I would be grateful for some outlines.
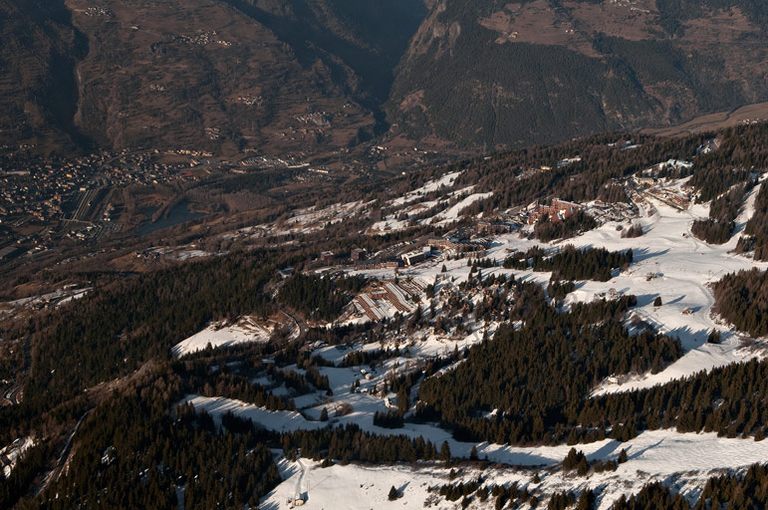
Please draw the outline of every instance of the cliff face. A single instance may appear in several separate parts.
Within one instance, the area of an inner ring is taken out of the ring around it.
[[[430,11],[401,63],[387,109],[400,131],[415,140],[432,135],[451,142],[487,149],[551,141],[605,130],[670,125],[706,112],[730,109],[737,105],[768,99],[766,83],[766,8],[748,1],[630,0],[531,0],[520,2],[433,0]]]

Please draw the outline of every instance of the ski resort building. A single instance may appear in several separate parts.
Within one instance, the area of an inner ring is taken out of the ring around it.
[[[549,206],[544,205],[534,204],[528,216],[528,224],[533,225],[546,216],[551,222],[558,222],[563,221],[571,217],[581,209],[581,205],[574,203],[554,198]]]
[[[408,253],[402,254],[401,257],[406,266],[412,266],[421,262],[425,261],[431,255],[432,251],[431,246],[426,246],[420,250],[413,251]]]

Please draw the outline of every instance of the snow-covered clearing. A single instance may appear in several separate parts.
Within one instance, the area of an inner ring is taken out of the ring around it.
[[[428,491],[428,487],[469,481],[483,475],[486,485],[517,483],[532,489],[536,488],[547,497],[558,491],[590,488],[599,492],[598,509],[605,510],[623,494],[637,493],[645,484],[654,481],[666,482],[691,499],[696,499],[708,478],[728,470],[736,470],[765,460],[768,455],[768,441],[754,442],[750,440],[718,438],[715,434],[680,434],[672,430],[646,432],[626,443],[609,440],[587,445],[583,449],[590,460],[605,459],[615,460],[621,450],[626,448],[629,460],[613,472],[593,473],[586,477],[579,477],[554,469],[542,469],[538,471],[541,481],[538,485],[532,482],[533,469],[515,469],[499,466],[482,470],[467,466],[460,468],[460,475],[454,480],[449,479],[450,468],[430,463],[373,467],[356,465],[337,465],[324,469],[316,462],[306,459],[302,461],[306,468],[307,507],[343,509],[404,507],[409,508],[422,508],[427,500],[433,501],[432,508],[447,509],[460,508],[460,501],[450,502]],[[287,500],[294,495],[299,470],[294,463],[281,459],[280,464],[285,481],[265,498],[262,508],[287,508]],[[559,462],[566,456],[569,446],[532,449],[549,465]],[[392,485],[401,492],[402,498],[393,503],[386,498]],[[488,508],[492,501],[484,503],[475,500],[469,508]],[[485,452],[480,448],[479,454],[482,459]]]
[[[431,221],[432,223],[436,220],[438,225],[446,225],[456,221],[459,219],[459,214],[464,210],[476,202],[483,200],[492,196],[492,193],[474,193],[465,197],[453,206],[442,212],[435,215]]]
[[[343,221],[343,219],[361,211],[367,204],[360,201],[340,204],[335,204],[322,209],[318,209],[312,207],[298,211],[286,222],[290,225],[302,226],[308,228],[319,223],[325,224],[326,222],[335,223]]]
[[[178,358],[196,352],[205,350],[209,344],[214,348],[228,347],[240,344],[254,342],[267,342],[275,329],[281,324],[275,320],[259,321],[252,317],[245,316],[239,319],[236,323],[229,325],[218,323],[212,324],[201,331],[175,345],[171,350],[173,355]],[[298,335],[298,327],[294,325],[293,330],[294,336]]]
[[[401,206],[409,203],[418,200],[429,193],[452,186],[461,173],[462,172],[453,172],[444,175],[438,179],[428,182],[423,186],[409,192],[403,196],[394,199],[389,202],[390,205],[395,206]]]
[[[709,213],[702,206],[694,206],[688,211],[679,211],[660,202],[655,202],[656,214],[641,221],[647,233],[638,239],[622,239],[613,225],[609,224],[570,241],[578,247],[604,247],[610,250],[634,249],[635,261],[629,271],[623,272],[608,282],[586,282],[569,297],[569,301],[590,301],[612,289],[637,296],[639,305],[634,312],[641,318],[655,325],[664,333],[679,337],[687,354],[660,373],[621,381],[612,378],[596,389],[596,394],[650,387],[706,370],[762,355],[762,349],[742,349],[742,337],[713,316],[714,297],[708,286],[729,273],[754,267],[766,269],[767,265],[733,253],[738,235],[722,246],[708,244],[690,235],[691,222]],[[705,339],[713,328],[721,332],[723,341],[720,345],[708,344]],[[657,296],[662,298],[662,307],[654,307],[653,302]],[[752,211],[746,210],[739,219],[743,224]]]
[[[12,443],[0,449],[0,468],[1,466],[5,479],[9,477],[20,457],[30,448],[36,443],[32,437],[18,438]]]
[[[306,234],[322,230],[329,224],[339,223],[364,212],[372,202],[355,201],[355,202],[333,204],[327,207],[319,209],[314,206],[295,211],[291,217],[274,223],[262,224],[245,227],[223,234],[222,238],[226,239],[243,238],[251,237],[258,238],[270,235],[277,235],[295,233]]]
[[[184,399],[184,403],[190,403],[198,410],[205,411],[213,417],[216,422],[220,424],[221,416],[229,412],[241,418],[250,420],[254,423],[266,429],[279,432],[289,432],[299,430],[312,430],[326,427],[325,423],[306,420],[301,414],[295,411],[272,411],[237,400],[217,397],[208,397],[192,395]]]
[[[475,186],[470,186],[445,193],[443,200],[418,200],[430,192],[436,191],[442,187],[452,185],[460,173],[456,172],[445,176],[439,180],[431,182],[419,189],[411,192],[404,196],[390,201],[388,205],[402,208],[395,213],[390,214],[370,227],[369,232],[375,234],[383,234],[403,230],[414,225],[435,225],[444,226],[449,225],[459,220],[461,212],[476,202],[489,198],[494,193],[473,193]],[[416,220],[411,218],[432,208],[443,209],[429,217]],[[449,199],[458,200],[455,204],[449,206]]]

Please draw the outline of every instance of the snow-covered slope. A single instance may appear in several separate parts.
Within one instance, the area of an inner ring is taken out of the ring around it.
[[[175,345],[171,350],[173,355],[177,358],[206,349],[208,345],[214,348],[228,347],[239,344],[253,342],[267,342],[275,329],[282,323],[276,320],[260,321],[250,317],[242,317],[236,323],[228,325],[220,323],[212,324],[201,331]],[[298,335],[298,328],[294,326],[294,333]]]
[[[381,466],[337,465],[323,469],[318,463],[306,459],[302,461],[307,470],[303,486],[306,491],[308,508],[360,509],[423,508],[429,500],[432,508],[447,509],[460,508],[460,501],[449,502],[427,489],[447,484],[472,480],[482,475],[486,485],[517,483],[522,487],[535,488],[545,496],[544,501],[555,492],[592,489],[598,493],[598,510],[606,510],[623,494],[637,493],[647,482],[660,481],[675,485],[676,489],[692,500],[696,500],[707,479],[728,470],[737,470],[768,459],[768,441],[756,442],[737,439],[718,438],[715,434],[680,434],[673,431],[654,431],[645,433],[626,443],[611,440],[580,446],[590,460],[616,458],[623,448],[628,452],[628,461],[619,465],[617,470],[581,477],[553,469],[517,469],[510,467],[497,467],[480,470],[470,466],[452,467],[436,464]],[[265,499],[262,508],[288,508],[288,500],[293,496],[300,471],[294,463],[283,460],[281,465],[285,481]],[[552,463],[562,461],[570,447],[554,447],[539,450],[543,455],[553,459]],[[393,485],[403,497],[393,502],[388,500],[388,492]],[[475,501],[469,508],[491,508],[494,502]],[[462,472],[456,479],[449,479],[450,469]],[[532,483],[533,473],[538,473],[541,483]]]

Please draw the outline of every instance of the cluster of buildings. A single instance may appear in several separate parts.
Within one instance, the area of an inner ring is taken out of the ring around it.
[[[418,264],[427,260],[432,254],[432,247],[428,245],[419,249],[402,254],[401,258],[403,262],[406,266],[412,266]]]
[[[421,284],[414,280],[402,280],[400,281],[374,281],[352,300],[346,311],[338,321],[343,323],[358,318],[377,321],[393,316],[397,313],[410,314],[417,308],[424,290]]]
[[[542,204],[537,201],[529,205],[527,209],[527,218],[526,222],[530,225],[534,225],[546,217],[550,221],[555,223],[566,220],[574,215],[582,209],[582,206],[576,203],[565,201],[557,198],[553,198],[549,205]]]
[[[0,154],[0,230],[4,234],[0,241],[0,264],[24,253],[44,251],[53,245],[56,239],[64,237],[77,241],[85,241],[119,229],[119,225],[111,221],[120,212],[110,203],[111,190],[137,184],[146,185],[186,182],[197,178],[194,168],[198,163],[192,156],[180,159],[174,155],[175,163],[162,162],[157,152],[102,152],[69,159],[43,158],[24,152]]]
[[[603,224],[611,221],[616,222],[630,221],[637,218],[638,212],[637,207],[633,204],[623,202],[607,203],[600,201],[595,201],[589,205],[586,211],[592,217],[600,224]]]
[[[632,179],[632,183],[636,186],[638,192],[642,196],[653,198],[679,210],[687,210],[691,204],[692,196],[689,190],[675,186],[668,187],[664,186],[664,181],[651,176],[637,176]]]
[[[103,186],[121,187],[133,184],[152,184],[172,182],[187,179],[181,172],[190,165],[166,164],[158,161],[154,155],[149,153],[113,153],[103,152],[66,160],[15,157],[13,160],[0,160],[0,216],[6,222],[25,217],[30,217],[39,221],[59,221],[65,215],[68,203],[77,203],[78,195]]]

